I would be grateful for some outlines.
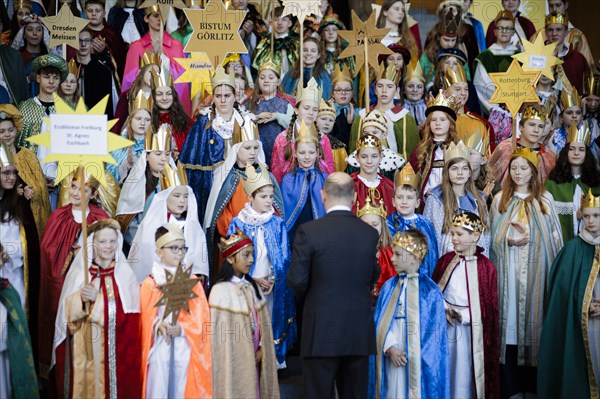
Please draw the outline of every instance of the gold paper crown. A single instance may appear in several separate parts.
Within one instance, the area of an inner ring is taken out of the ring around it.
[[[515,19],[511,11],[503,10],[499,12],[494,20],[494,23],[497,23],[498,20],[504,19],[512,21],[514,23],[515,23]]]
[[[266,70],[269,70],[273,72],[278,76],[281,76],[281,66],[269,57],[268,57],[261,63],[258,70],[258,74],[259,74]]]
[[[546,109],[544,107],[538,106],[531,104],[525,106],[523,110],[521,120],[532,119],[540,120],[544,122],[547,120],[548,116]]]
[[[577,90],[574,88],[568,89],[566,88],[561,91],[560,99],[561,107],[563,110],[567,109],[571,107],[581,107],[581,98]]]
[[[235,80],[235,75],[232,70],[228,75],[222,65],[218,65],[214,73],[211,78],[211,84],[213,90],[219,86],[226,85],[230,87],[235,91],[236,87]]]
[[[253,194],[254,192],[262,187],[269,185],[273,185],[268,171],[266,166],[261,165],[261,171],[257,172],[255,168],[251,164],[247,164],[245,170],[246,174],[246,178],[242,182],[244,190],[248,195]]]
[[[331,103],[321,99],[320,105],[319,107],[318,116],[327,115],[333,116],[335,120],[336,116],[336,112],[334,107]]]
[[[8,120],[12,120],[13,123],[17,130],[17,133],[20,133],[22,129],[23,117],[22,113],[20,112],[18,108],[11,104],[0,104],[0,121]]]
[[[229,237],[221,237],[219,245],[219,249],[223,255],[223,258],[227,258],[234,255],[246,246],[254,244],[253,243],[250,238],[241,230],[237,229],[236,233],[232,233]]]
[[[129,114],[132,115],[137,110],[142,109],[147,110],[151,115],[153,110],[153,100],[152,96],[146,97],[144,91],[140,89],[137,94],[134,100],[130,106]]]
[[[91,169],[85,168],[82,166],[78,166],[72,174],[71,180],[67,181],[66,177],[63,181],[69,188],[72,182],[77,182],[81,183],[81,171],[83,168],[84,176],[84,185],[88,187],[95,188],[99,188],[100,184],[99,180],[91,173]]]
[[[76,59],[71,59],[68,64],[68,70],[69,74],[72,74],[76,76],[77,79],[79,76],[79,68],[75,60]]]
[[[462,83],[467,82],[466,74],[462,65],[458,63],[455,70],[452,68],[446,68],[443,79],[444,88],[447,89],[456,83]]]
[[[332,76],[332,88],[336,83],[341,82],[347,82],[352,83],[352,78],[349,73],[349,69],[347,68],[343,70],[340,67],[338,63],[335,63],[334,68],[334,70]]]
[[[163,190],[167,189],[171,187],[175,187],[183,185],[188,185],[187,175],[185,169],[182,164],[178,160],[177,164],[177,168],[175,170],[167,163],[166,163],[160,179],[161,189]]]
[[[166,223],[160,227],[167,229],[167,233],[158,238],[155,242],[155,246],[159,249],[172,242],[179,240],[185,241],[185,237],[182,231],[178,226],[173,223]]]
[[[382,113],[377,110],[373,110],[368,114],[362,122],[362,126],[360,130],[362,132],[367,127],[373,127],[380,130],[385,134],[388,130],[388,122],[386,117]]]
[[[151,72],[152,76],[153,88],[156,89],[162,87],[173,87],[174,83],[174,79],[169,70],[169,66],[160,66],[158,74],[153,68]]]
[[[482,154],[484,153],[484,147],[485,149],[483,138],[479,130],[479,129],[472,134],[468,137],[466,142],[465,145],[470,149],[477,151]]]
[[[418,191],[420,190],[421,177],[415,173],[410,163],[406,163],[406,165],[400,171],[395,173],[394,179],[394,183],[396,188],[400,187],[403,185],[408,185],[414,188]]]
[[[520,157],[522,157],[526,159],[530,162],[537,168],[539,164],[539,156],[537,152],[528,148],[522,147],[517,147],[514,151],[511,156],[511,158]]]
[[[442,21],[440,23],[440,33],[445,36],[453,37],[457,36],[462,17],[461,12],[458,12],[456,16],[449,10],[447,10],[444,16]]]
[[[592,71],[585,77],[584,81],[583,92],[582,92],[584,97],[591,95],[600,96],[600,76],[596,75]]]
[[[300,125],[300,128],[298,132],[295,137],[295,143],[314,143],[318,144],[320,140],[319,136],[314,124],[310,124],[308,127],[303,120]]]
[[[16,0],[13,4],[13,11],[16,12],[20,9],[25,7],[31,10],[32,10],[32,1],[30,0]]]
[[[435,97],[430,93],[426,103],[427,104],[426,115],[428,115],[432,112],[436,110],[440,110],[447,113],[456,121],[456,111],[458,107],[457,100],[455,96],[446,97],[441,89],[436,97]]]
[[[451,160],[457,158],[461,158],[466,159],[468,162],[470,158],[470,152],[468,147],[464,144],[462,140],[456,144],[452,141],[444,151],[444,160],[446,164]]]
[[[591,188],[590,188],[585,196],[581,198],[581,204],[580,209],[589,208],[600,208],[600,196],[594,196],[592,193]]]
[[[362,149],[369,148],[377,149],[380,152],[382,148],[382,144],[378,137],[370,134],[363,134],[358,137],[356,148],[357,152]]]
[[[156,5],[153,5],[146,7],[145,8],[146,15],[153,13],[160,13],[160,8],[158,4],[154,4]],[[162,14],[161,17],[162,19]]]
[[[398,85],[401,75],[401,71],[397,69],[393,63],[391,63],[385,68],[383,61],[379,66],[379,72],[376,80],[386,79],[387,80],[393,81],[396,86]]]
[[[152,129],[150,129],[146,132],[144,146],[145,151],[171,151],[171,147],[172,129],[169,124],[162,124],[156,133],[153,133]]]
[[[455,226],[464,228],[470,231],[475,232],[481,233],[486,229],[482,222],[480,218],[475,214],[471,212],[464,212],[455,215],[452,220],[452,225]]]
[[[410,62],[406,69],[406,73],[404,79],[404,83],[409,82],[407,81],[417,80],[425,83],[425,77],[419,61],[416,59]]]
[[[304,88],[298,88],[296,96],[296,105],[305,100],[309,100],[319,104],[322,97],[322,91],[313,76],[307,83],[307,86]]]
[[[565,14],[561,14],[560,12],[555,12],[548,15],[545,20],[545,26],[548,26],[552,24],[561,24],[565,26],[569,26],[569,21],[568,16],[565,12]]]
[[[161,57],[159,53],[154,53],[148,50],[140,57],[139,66],[140,69],[148,65],[155,65],[159,67],[160,68],[162,64]]]
[[[413,237],[402,233],[405,232],[398,232],[394,237],[392,241],[392,246],[398,246],[404,249],[417,257],[422,260],[428,252],[427,244],[420,244],[415,241]]]
[[[369,188],[368,193],[365,199],[365,203],[363,207],[359,209],[359,204],[357,200],[357,211],[356,216],[359,218],[365,215],[377,215],[385,220],[387,216],[386,208],[382,200],[377,201],[375,198],[375,189]],[[379,202],[378,206],[374,205]]]
[[[587,122],[583,122],[580,128],[578,128],[575,123],[571,123],[568,129],[566,143],[582,143],[589,147],[591,141],[592,133],[589,127]]]
[[[2,167],[10,165],[14,165],[14,160],[13,155],[11,151],[5,143],[0,144],[0,167]]]
[[[233,144],[256,140],[256,142],[260,140],[259,136],[259,132],[256,124],[248,117],[244,117],[244,121],[242,127],[238,124],[237,120],[234,120],[233,134],[232,136],[233,140]]]

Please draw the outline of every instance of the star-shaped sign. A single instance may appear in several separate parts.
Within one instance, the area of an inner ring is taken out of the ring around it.
[[[181,65],[186,70],[174,83],[191,83],[191,97],[194,99],[198,92],[204,93],[205,91],[210,90],[212,65],[207,56],[203,53],[192,53],[190,58],[175,58],[175,61]]]
[[[306,17],[312,14],[318,17],[322,16],[320,9],[320,0],[283,0],[282,4],[284,8],[282,15],[289,15],[296,16],[301,24],[302,24]]]
[[[88,21],[82,18],[73,15],[67,3],[64,3],[57,15],[40,18],[44,24],[49,29],[50,35],[50,47],[66,44],[76,49],[79,49],[79,32],[87,26]]]
[[[157,307],[165,305],[165,309],[163,319],[165,319],[172,313],[173,325],[177,320],[182,309],[189,313],[189,301],[199,296],[192,291],[198,282],[196,278],[190,278],[190,274],[182,269],[184,268],[180,265],[176,268],[175,274],[171,274],[168,270],[165,270],[168,283],[158,287],[162,291],[163,295],[154,306]]]
[[[185,9],[184,11],[193,29],[193,32],[185,48],[185,52],[205,52],[212,64],[215,69],[228,53],[247,53],[247,50],[239,34],[239,30],[247,12],[245,11],[227,10],[221,0],[209,0],[205,9]]]
[[[512,58],[516,59],[522,63],[522,69],[527,72],[534,71],[539,71],[544,75],[554,81],[554,76],[552,72],[552,67],[564,63],[553,54],[558,43],[552,43],[548,45],[545,45],[543,35],[539,34],[534,43],[524,40],[522,41],[525,51],[512,56]]]
[[[60,182],[79,166],[83,166],[102,184],[106,186],[104,163],[118,164],[109,152],[133,145],[133,142],[115,134],[108,132],[119,119],[107,121],[105,114],[108,99],[108,95],[88,111],[82,97],[78,103],[76,109],[71,109],[55,92],[54,97],[56,113],[44,119],[44,125],[50,130],[26,139],[32,143],[50,148],[50,152],[42,162],[58,162],[56,185]]]
[[[391,50],[381,43],[381,41],[389,31],[389,28],[376,28],[376,22],[375,13],[373,12],[365,23],[362,22],[354,10],[352,10],[352,22],[353,30],[346,30],[338,31],[339,36],[346,40],[349,44],[339,56],[339,58],[345,58],[355,56],[357,72],[365,64],[365,56],[364,41],[367,40],[368,59],[367,63],[375,68],[379,68],[378,61],[379,54],[394,54]]]
[[[146,0],[137,8],[142,9],[154,6],[158,6],[162,17],[164,22],[167,17],[170,8],[172,7],[182,9],[187,8],[183,0]]]
[[[489,73],[490,77],[494,83],[496,88],[490,100],[490,103],[504,103],[514,118],[521,107],[523,103],[539,103],[539,98],[535,90],[536,83],[542,73],[538,72],[524,72],[517,60],[513,60],[507,71],[502,73]]]

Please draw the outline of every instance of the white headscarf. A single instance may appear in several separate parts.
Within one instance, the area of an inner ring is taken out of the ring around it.
[[[176,187],[171,187],[156,194],[141,223],[133,240],[128,261],[140,283],[152,273],[152,266],[154,262],[159,261],[155,249],[155,233],[159,227],[169,222],[168,217],[167,199]],[[185,240],[189,250],[183,262],[185,268],[192,264],[192,273],[197,274],[209,275],[208,255],[205,235],[199,222],[197,210],[197,202],[192,189],[186,185],[188,196],[188,209],[183,229]]]
[[[11,45],[15,49],[20,50],[24,45],[25,47],[24,33],[27,26],[32,23],[38,23],[42,26],[43,36],[43,42],[47,49],[49,53],[57,53],[56,49],[50,47],[50,33],[48,29],[41,20],[37,19],[34,20],[30,19],[19,29]]]
[[[78,291],[84,286],[85,282],[83,262],[83,251],[80,249],[76,255],[70,267],[65,279],[59,301],[55,325],[55,331],[51,366],[55,364],[56,359],[55,354],[56,349],[66,338],[68,322],[65,309],[66,299]],[[120,231],[117,231],[118,237],[117,251],[115,257],[115,270],[114,275],[124,313],[140,313],[140,286],[122,251],[123,241],[123,237]],[[94,232],[87,237],[88,257],[88,265],[91,265],[94,257],[93,248]],[[92,277],[90,272],[89,280],[90,282]],[[98,300],[103,293],[99,293]]]

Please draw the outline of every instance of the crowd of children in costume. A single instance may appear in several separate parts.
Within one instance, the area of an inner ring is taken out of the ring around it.
[[[243,0],[233,0],[229,7],[248,12],[239,30],[248,54],[232,54],[203,77],[202,89],[191,98],[190,83],[176,83],[192,28],[180,9],[162,15],[158,6],[139,8],[141,1],[13,0],[0,5],[0,397],[146,397],[228,398],[279,397],[278,371],[287,367],[286,358],[299,344],[301,302],[286,283],[297,227],[327,214],[320,192],[329,173],[345,170],[354,180],[357,197],[352,212],[380,233],[376,251],[381,273],[372,293],[378,350],[369,363],[369,398],[427,397],[476,398],[516,397],[537,392],[541,397],[597,397],[600,375],[600,72],[584,34],[568,20],[568,0],[548,0],[548,13],[539,32],[520,11],[521,0],[498,0],[502,7],[486,32],[469,11],[471,0],[441,0],[437,12],[439,20],[422,44],[417,22],[408,14],[410,0],[384,0],[376,20],[379,28],[391,28],[382,41],[391,50],[368,75],[356,69],[354,57],[339,58],[347,44],[337,32],[348,28],[325,0],[321,1],[321,17],[310,16],[302,26],[280,6],[260,8]],[[49,150],[26,140],[48,130],[47,117],[57,112],[56,101],[91,108],[107,96],[107,119],[117,119],[111,132],[133,141],[133,146],[112,151],[116,164],[106,164],[106,183],[101,183],[91,168],[79,167],[55,184],[58,164],[44,160]],[[541,101],[522,105],[514,131],[512,116],[503,105],[490,103],[494,87],[489,73],[506,72],[515,54],[540,34],[563,62],[552,68],[553,78],[542,75],[534,87]],[[40,17],[56,15],[62,3],[90,22],[79,34],[79,49],[51,47],[48,27]],[[185,308],[174,313],[168,302],[168,286],[175,281],[189,290]],[[88,242],[83,242],[82,219],[86,218]],[[203,7],[205,2],[190,1],[189,8]]]

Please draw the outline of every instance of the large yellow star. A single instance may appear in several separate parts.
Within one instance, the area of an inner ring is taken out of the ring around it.
[[[343,30],[338,32],[339,36],[346,40],[349,44],[339,56],[339,58],[346,58],[351,56],[355,56],[357,72],[365,64],[365,56],[364,41],[366,36],[367,42],[368,58],[367,63],[377,69],[379,67],[378,62],[378,56],[381,54],[393,54],[391,50],[381,43],[381,41],[389,31],[389,28],[377,28],[375,14],[373,11],[365,24],[362,22],[354,10],[352,10],[352,22],[353,30]]]
[[[142,9],[154,6],[158,6],[162,17],[164,22],[167,17],[170,8],[172,7],[182,9],[187,8],[183,0],[146,0],[137,8]]]
[[[554,55],[554,51],[558,43],[552,43],[548,45],[545,45],[543,35],[539,34],[534,43],[524,40],[522,41],[525,51],[511,56],[522,63],[522,69],[527,72],[532,71],[539,71],[544,75],[554,81],[554,76],[552,70],[553,66],[562,64],[564,62]]]
[[[490,77],[495,85],[495,90],[490,100],[490,103],[504,103],[513,116],[515,117],[523,103],[539,103],[539,98],[535,90],[535,86],[541,74],[539,71],[535,72],[524,72],[517,60],[514,59],[507,71],[502,73],[489,73]]]
[[[50,117],[44,118],[44,125],[50,130],[26,139],[32,143],[50,148],[50,152],[42,162],[58,162],[57,176],[55,182],[57,184],[61,181],[79,166],[82,166],[102,184],[106,186],[105,172],[104,163],[118,164],[109,153],[114,150],[131,146],[133,142],[110,132],[109,131],[119,119],[114,119],[106,122],[106,128],[96,133],[99,135],[105,135],[107,142],[107,151],[104,153],[95,153],[90,155],[72,154],[66,154],[53,151],[54,144],[52,138],[53,130]],[[61,98],[54,94],[54,98],[56,109],[56,115],[104,115],[108,101],[108,95],[99,102],[91,109],[88,112],[82,97],[79,101],[75,110],[71,109]],[[73,134],[75,135],[77,131],[74,127]]]
[[[319,7],[320,3],[320,0],[283,0],[282,4],[284,8],[282,15],[291,15],[296,16],[301,24],[302,24],[306,16],[313,14],[318,17],[322,15]]]
[[[190,58],[175,58],[175,61],[181,65],[186,70],[174,83],[184,83],[191,82],[191,97],[194,98],[198,92],[204,93],[206,91],[210,92],[210,88],[211,80],[210,82],[212,66],[210,61],[204,53],[192,53]]]
[[[193,29],[193,32],[185,48],[185,52],[205,52],[212,64],[215,69],[228,53],[247,53],[247,50],[239,34],[239,30],[247,11],[233,11],[227,10],[221,0],[209,0],[204,9],[183,9]]]
[[[167,318],[171,313],[174,325],[178,319],[179,313],[183,310],[189,313],[189,301],[199,296],[193,290],[199,280],[190,277],[189,272],[184,271],[180,264],[176,269],[175,273],[171,274],[168,270],[165,270],[168,283],[158,287],[161,292],[162,290],[163,295],[154,306],[157,307],[165,305],[165,310],[163,315],[163,319]]]
[[[66,44],[76,49],[79,49],[79,32],[88,25],[88,21],[82,18],[76,17],[73,15],[68,5],[64,2],[57,15],[40,18],[44,24],[50,31],[50,47]]]

